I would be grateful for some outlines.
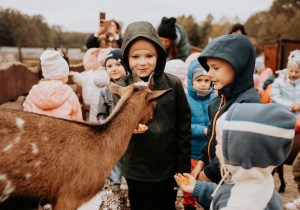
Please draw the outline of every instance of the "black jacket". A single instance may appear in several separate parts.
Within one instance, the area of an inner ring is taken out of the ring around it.
[[[131,43],[137,38],[142,37],[152,42],[156,46],[158,53],[158,58],[155,73],[154,81],[156,90],[164,90],[170,88],[174,88],[171,92],[165,96],[159,99],[153,114],[153,119],[148,125],[148,130],[142,134],[133,134],[127,149],[123,157],[122,173],[124,177],[137,181],[154,182],[165,180],[173,177],[176,172],[182,173],[184,172],[189,173],[191,165],[190,163],[191,151],[191,112],[180,79],[172,75],[164,73],[164,69],[166,61],[166,52],[155,29],[150,23],[141,21],[130,24],[125,31],[124,39],[121,50],[124,64],[129,73],[116,83],[122,86],[129,86],[132,82],[132,73],[129,67],[127,54]],[[115,94],[113,99],[117,100]]]
[[[214,182],[218,183],[221,178],[219,166],[219,161],[215,154],[215,147],[216,143],[215,136],[215,131],[209,149],[210,152],[211,162],[209,162],[208,147],[212,134],[213,120],[221,104],[221,95],[224,94],[226,103],[225,105],[218,114],[217,119],[225,112],[226,112],[233,103],[262,103],[254,87],[253,75],[255,63],[255,53],[254,48],[249,38],[243,35],[233,34],[222,36],[214,40],[207,45],[201,54],[198,59],[201,65],[209,72],[209,68],[206,62],[206,57],[216,58],[220,58],[230,63],[235,71],[235,78],[232,84],[221,89],[218,96],[211,101],[208,106],[208,112],[210,120],[208,127],[207,140],[202,149],[199,160],[202,160],[206,165],[204,169],[205,175]]]
[[[93,35],[95,34],[90,34],[87,38],[85,42],[85,44],[88,49],[93,48],[99,48],[100,44],[100,42],[98,38]],[[121,47],[123,40],[124,39],[120,36],[122,35],[120,35],[118,40],[116,41],[119,46],[120,47]]]

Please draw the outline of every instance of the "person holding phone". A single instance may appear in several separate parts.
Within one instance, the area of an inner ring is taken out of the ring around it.
[[[109,21],[105,21],[105,18],[101,19],[100,20],[100,26],[98,32],[89,35],[86,40],[85,44],[88,49],[91,48],[110,48],[108,47],[116,48],[120,48],[122,44],[123,38],[121,37],[120,30],[120,26],[118,22],[114,20],[113,19]]]

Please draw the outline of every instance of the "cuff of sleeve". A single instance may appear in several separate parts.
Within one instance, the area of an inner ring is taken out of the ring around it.
[[[200,194],[202,186],[202,183],[200,181],[196,181],[195,187],[191,195],[192,197],[197,198]]]

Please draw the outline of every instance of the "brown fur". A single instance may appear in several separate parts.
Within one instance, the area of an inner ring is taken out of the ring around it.
[[[99,191],[104,183],[113,167],[124,153],[127,147],[133,131],[139,123],[145,124],[150,121],[158,98],[170,92],[170,89],[163,91],[152,91],[148,88],[144,86],[138,87],[132,85],[125,88],[114,84],[109,84],[109,88],[112,93],[120,95],[121,98],[114,111],[103,124],[81,122],[62,119],[27,112],[5,109],[0,110],[0,176],[5,175],[15,189],[9,194],[10,198],[32,199],[41,202],[49,202],[52,206],[54,210],[75,210],[96,195]],[[0,179],[0,200],[7,183]],[[21,118],[24,122],[22,129],[16,125],[16,118]],[[8,145],[12,145],[10,149],[3,151]]]

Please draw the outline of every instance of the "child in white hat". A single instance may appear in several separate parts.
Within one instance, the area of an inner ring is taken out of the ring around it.
[[[37,113],[56,117],[81,121],[82,117],[81,106],[77,96],[74,92],[71,87],[66,84],[68,80],[69,70],[68,64],[58,51],[46,50],[42,54],[40,58],[41,61],[42,73],[44,77],[38,84],[33,86],[28,95],[26,99],[26,103],[24,109],[24,111],[34,112]]]

